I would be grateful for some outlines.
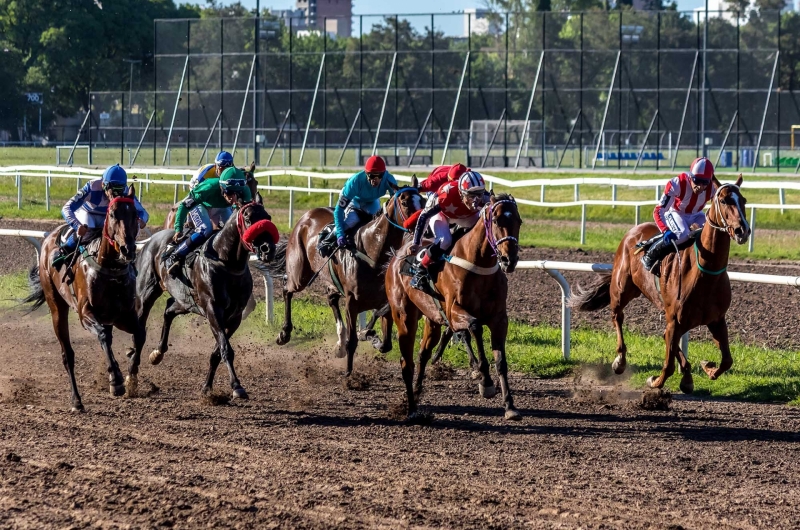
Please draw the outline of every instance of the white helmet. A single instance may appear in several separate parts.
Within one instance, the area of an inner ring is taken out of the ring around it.
[[[472,171],[468,171],[459,178],[458,186],[460,192],[464,194],[476,195],[485,193],[485,183],[483,177],[478,172]]]

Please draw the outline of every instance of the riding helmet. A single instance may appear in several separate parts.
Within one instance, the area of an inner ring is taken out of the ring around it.
[[[386,166],[384,161],[381,157],[373,155],[367,159],[365,166],[365,170],[367,174],[382,173],[386,171]]]
[[[125,170],[117,164],[107,168],[104,172],[102,177],[102,181],[105,186],[123,186],[127,185],[127,174]]]
[[[229,193],[243,192],[246,187],[246,177],[244,173],[241,169],[234,167],[229,167],[222,172],[219,179],[219,183],[223,193]]]
[[[460,177],[458,185],[459,189],[462,194],[482,194],[485,190],[485,183],[483,178],[477,171],[468,171]]]
[[[714,169],[713,165],[707,157],[702,157],[694,160],[691,164],[689,174],[695,182],[699,180],[706,183],[709,183],[714,175]]]
[[[234,163],[232,155],[226,151],[222,151],[216,156],[215,163],[216,165],[222,168],[231,167]]]

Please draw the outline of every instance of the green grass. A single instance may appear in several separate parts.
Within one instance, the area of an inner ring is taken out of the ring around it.
[[[719,380],[711,381],[699,367],[701,359],[719,361],[720,353],[712,342],[694,341],[690,343],[690,360],[693,364],[695,395],[753,401],[791,402],[800,406],[800,352],[768,349],[736,343],[731,346],[734,359],[734,367]],[[586,367],[601,373],[610,373],[609,367],[615,356],[616,338],[612,332],[587,329],[572,330],[571,361],[564,361],[560,348],[560,329],[542,325],[532,326],[517,322],[511,322],[507,343],[507,352],[511,369],[545,378],[556,378],[570,375]],[[644,388],[647,377],[660,373],[664,355],[664,342],[660,337],[649,337],[627,331],[628,365],[625,377],[610,375],[609,384],[629,378],[628,384],[635,388]],[[321,340],[328,340],[331,345],[335,343],[333,316],[328,307],[302,299],[293,301],[293,314],[295,325],[292,342],[295,347],[317,348]],[[269,345],[280,330],[283,305],[277,302],[275,310],[279,322],[268,324],[263,321],[264,304],[260,303],[253,315],[245,321],[242,329],[262,338]],[[458,367],[467,367],[467,354],[462,348],[450,346],[446,351],[444,360]],[[667,388],[678,393],[679,374],[668,379]],[[395,342],[395,349],[387,355],[393,361],[399,361],[399,351]],[[367,347],[362,345],[361,350],[372,351]],[[487,351],[491,354],[487,336]]]
[[[19,300],[29,295],[27,271],[22,272],[5,275],[0,275],[0,308],[11,308],[19,305]]]

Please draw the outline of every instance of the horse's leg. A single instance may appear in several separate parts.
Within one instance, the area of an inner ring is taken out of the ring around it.
[[[372,337],[372,345],[381,353],[389,353],[392,349],[392,334],[393,320],[389,313],[388,306],[387,304],[386,312],[381,315],[381,324],[382,340],[377,337]]]
[[[707,362],[701,363],[704,370],[712,380],[716,379],[725,372],[731,368],[733,364],[733,360],[730,352],[728,330],[726,320],[724,317],[719,320],[708,324],[707,326],[715,342],[719,348],[722,356],[719,367],[715,367],[713,363]]]
[[[284,287],[283,293],[284,305],[284,323],[278,337],[275,342],[279,345],[287,344],[290,341],[292,329],[293,330],[291,305],[293,293]]]
[[[679,346],[680,335],[676,334],[676,323],[674,319],[668,319],[666,329],[664,334],[666,354],[661,374],[658,377],[652,376],[647,379],[647,385],[652,388],[662,388],[665,382],[675,371],[675,359],[677,350]]]
[[[354,357],[358,344],[357,334],[358,318],[358,312],[355,306],[355,300],[350,297],[345,298],[346,316],[346,328],[344,336],[346,340],[344,344],[346,350],[347,360],[347,367],[345,376],[348,377],[352,374]]]
[[[109,325],[103,325],[97,322],[93,315],[87,312],[82,317],[82,323],[84,327],[96,335],[106,356],[107,366],[107,370],[109,374],[109,390],[112,395],[118,397],[125,394],[125,390],[124,379],[118,364],[114,356],[112,349],[112,335],[113,327]]]
[[[376,332],[373,329],[377,322],[380,317],[384,314],[383,311],[388,309],[388,303],[387,305],[377,310],[372,311],[370,318],[363,329],[359,329],[357,335],[359,341],[366,341],[371,339],[376,336]]]
[[[691,373],[692,367],[687,356],[680,347],[680,341],[684,334],[689,331],[682,328],[677,327],[675,332],[679,344],[676,348],[676,355],[679,370],[682,376],[679,385],[681,391],[685,394],[689,394],[693,393],[694,387],[692,372]]]
[[[483,326],[474,320],[469,327],[470,334],[475,341],[478,352],[479,358],[478,370],[480,371],[482,378],[478,385],[480,395],[485,398],[492,398],[498,393],[490,374],[489,364],[485,354],[485,349],[483,341]]]
[[[69,312],[69,306],[60,296],[50,282],[49,277],[42,285],[51,314],[54,330],[61,347],[62,353],[62,361],[70,379],[72,391],[72,396],[71,400],[73,412],[82,412],[85,410],[79,393],[75,377],[74,368],[75,353],[71,345],[68,320]]]
[[[491,340],[491,344],[497,373],[499,377],[505,412],[505,419],[510,420],[517,420],[521,419],[521,415],[514,406],[507,375],[508,369],[505,349],[508,327],[508,319],[505,315],[503,318],[499,318],[490,326]]]
[[[217,341],[217,346],[221,359],[226,365],[228,369],[230,378],[230,385],[233,392],[233,398],[248,399],[248,395],[242,386],[237,376],[233,365],[234,359],[234,351],[228,339],[238,328],[241,321],[241,314],[229,321],[225,330],[222,326],[223,317],[221,309],[216,308],[211,301],[206,309],[206,313],[210,327]],[[213,374],[210,369],[209,375],[213,379]]]
[[[441,325],[435,323],[426,317],[422,340],[421,341],[419,355],[419,369],[417,373],[415,387],[415,396],[417,400],[422,392],[422,385],[426,366],[430,358],[434,346],[438,343],[441,336]]]
[[[174,298],[170,297],[167,300],[163,317],[162,332],[159,347],[150,353],[149,358],[151,364],[158,365],[163,359],[164,355],[168,350],[168,340],[172,322],[177,317],[176,306],[176,302]]]
[[[468,355],[470,365],[472,369],[470,376],[473,380],[480,378],[482,375],[480,369],[480,364],[474,353],[471,342],[472,338],[470,334],[466,332],[461,332],[461,337],[463,341],[464,346]]]
[[[219,345],[215,345],[215,347],[210,357],[209,362],[209,369],[207,375],[206,381],[202,389],[203,394],[207,394],[211,392],[213,387],[213,382],[215,375],[217,369],[221,361],[221,357]]]
[[[401,371],[407,394],[408,412],[408,418],[410,419],[416,416],[417,408],[413,387],[414,365],[413,353],[419,317],[419,310],[406,299],[406,305],[403,309],[392,307],[392,315],[397,327],[398,339],[398,343],[401,354]]]
[[[453,334],[452,330],[448,327],[442,335],[438,345],[435,353],[431,361],[431,364],[435,364],[441,361],[444,352],[448,344],[452,338]]]
[[[346,354],[344,347],[346,341],[344,323],[341,314],[339,303],[341,296],[338,292],[333,292],[328,294],[327,300],[328,304],[332,311],[335,320],[337,333],[337,341],[335,357],[340,358],[344,357]]]
[[[624,318],[624,309],[633,299],[639,296],[640,292],[629,275],[618,288],[620,282],[612,281],[610,289],[610,307],[612,315],[612,321],[616,332],[617,342],[616,357],[612,364],[612,368],[616,374],[622,374],[626,367],[626,361],[627,347],[624,340],[623,326]]]
[[[134,311],[127,315],[123,315],[115,324],[117,328],[124,332],[132,334],[134,343],[134,348],[128,354],[128,375],[125,379],[125,386],[128,397],[135,397],[138,389],[138,374],[141,356],[141,352],[144,346],[146,335],[145,324],[138,317],[138,311]]]

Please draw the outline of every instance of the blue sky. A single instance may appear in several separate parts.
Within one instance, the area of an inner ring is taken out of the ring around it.
[[[485,4],[480,0],[406,0],[396,3],[388,2],[384,0],[353,0],[355,14],[382,14],[398,12],[403,13],[447,13],[473,7],[481,7]],[[283,8],[293,7],[295,3],[293,0],[261,0],[262,7]],[[680,10],[690,10],[703,4],[703,0],[678,0],[678,6]],[[242,4],[255,9],[256,0],[242,0]]]

